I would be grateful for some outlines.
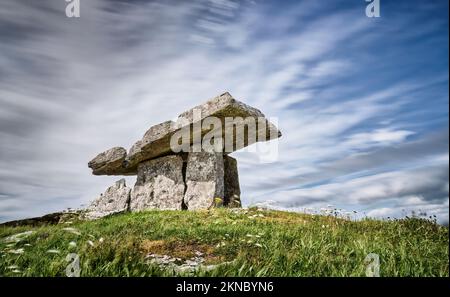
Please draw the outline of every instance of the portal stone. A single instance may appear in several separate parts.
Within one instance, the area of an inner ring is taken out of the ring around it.
[[[130,211],[139,211],[149,209],[155,209],[178,210],[182,209],[182,204],[184,195],[185,187],[183,179],[183,161],[182,157],[175,155],[171,155],[140,163],[137,170],[138,174],[136,183],[131,193]]]
[[[200,153],[189,153],[187,161],[186,176],[186,192],[184,196],[184,203],[188,210],[209,209],[224,201],[224,176],[223,155],[219,153],[198,152]]]

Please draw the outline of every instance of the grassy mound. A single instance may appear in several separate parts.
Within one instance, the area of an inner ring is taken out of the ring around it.
[[[67,268],[73,259],[68,254],[78,255],[81,276],[162,276],[185,275],[208,276],[365,276],[367,266],[366,257],[370,252],[379,255],[380,276],[449,276],[449,240],[448,228],[426,220],[413,218],[389,221],[372,220],[352,221],[335,217],[253,209],[239,210],[216,209],[209,211],[190,212],[186,211],[153,211],[121,214],[94,221],[71,221],[60,224],[35,227],[24,226],[12,227],[0,227],[0,276],[65,276]],[[188,261],[195,260],[201,254],[201,262],[194,271],[173,269]],[[168,263],[154,262],[155,257]]]

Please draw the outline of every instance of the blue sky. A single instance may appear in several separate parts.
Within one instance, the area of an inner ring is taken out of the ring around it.
[[[150,126],[175,117],[179,113],[228,90],[234,97],[260,109],[269,117],[276,117],[283,136],[279,140],[279,159],[274,163],[261,163],[257,155],[246,152],[232,153],[238,160],[243,204],[248,205],[257,203],[296,211],[316,211],[330,207],[375,217],[401,217],[413,211],[436,215],[441,223],[448,223],[449,193],[448,116],[448,1],[381,1],[381,18],[367,18],[365,14],[366,1],[360,0],[332,1],[242,1],[220,0],[185,1],[133,1],[81,0],[81,18],[69,20],[64,13],[66,3],[62,0],[44,0],[40,1],[7,0],[0,3],[0,210],[0,221],[43,214],[88,203],[118,178],[92,176],[86,163],[99,152],[114,146],[130,147]]]

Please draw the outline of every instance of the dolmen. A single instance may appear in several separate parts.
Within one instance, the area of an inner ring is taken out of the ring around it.
[[[227,92],[180,114],[176,121],[167,121],[151,127],[128,151],[122,147],[115,147],[99,154],[88,163],[94,175],[137,176],[136,182],[133,188],[126,187],[125,179],[119,180],[89,206],[87,210],[88,217],[95,218],[123,211],[140,211],[150,209],[177,210],[192,210],[209,209],[215,207],[241,207],[239,178],[236,160],[228,154],[258,142],[280,138],[282,132],[266,118],[262,112],[235,99]]]

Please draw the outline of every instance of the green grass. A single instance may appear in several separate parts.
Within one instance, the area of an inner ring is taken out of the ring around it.
[[[365,276],[366,267],[365,258],[370,252],[380,255],[380,276],[449,276],[449,229],[426,220],[414,218],[390,221],[371,220],[353,221],[331,216],[310,215],[277,211],[261,211],[254,209],[236,213],[226,209],[216,209],[209,211],[190,212],[186,211],[151,211],[139,213],[128,213],[109,217],[94,221],[76,221],[71,224],[63,224],[38,227],[0,227],[0,276],[64,276],[67,265],[66,256],[70,253],[77,253],[80,258],[81,276],[174,276],[175,272],[147,263],[145,256],[149,253],[164,254],[185,259],[191,258],[196,250],[204,253],[207,264],[214,264],[231,261],[210,271],[199,270],[193,273],[198,276]],[[15,243],[6,243],[4,238],[21,232],[33,230],[31,235]],[[73,227],[82,234],[77,235],[62,228]],[[51,254],[47,250],[58,250],[59,254]],[[76,242],[77,247],[69,246],[71,241]],[[12,253],[21,249],[24,253],[18,254]]]

